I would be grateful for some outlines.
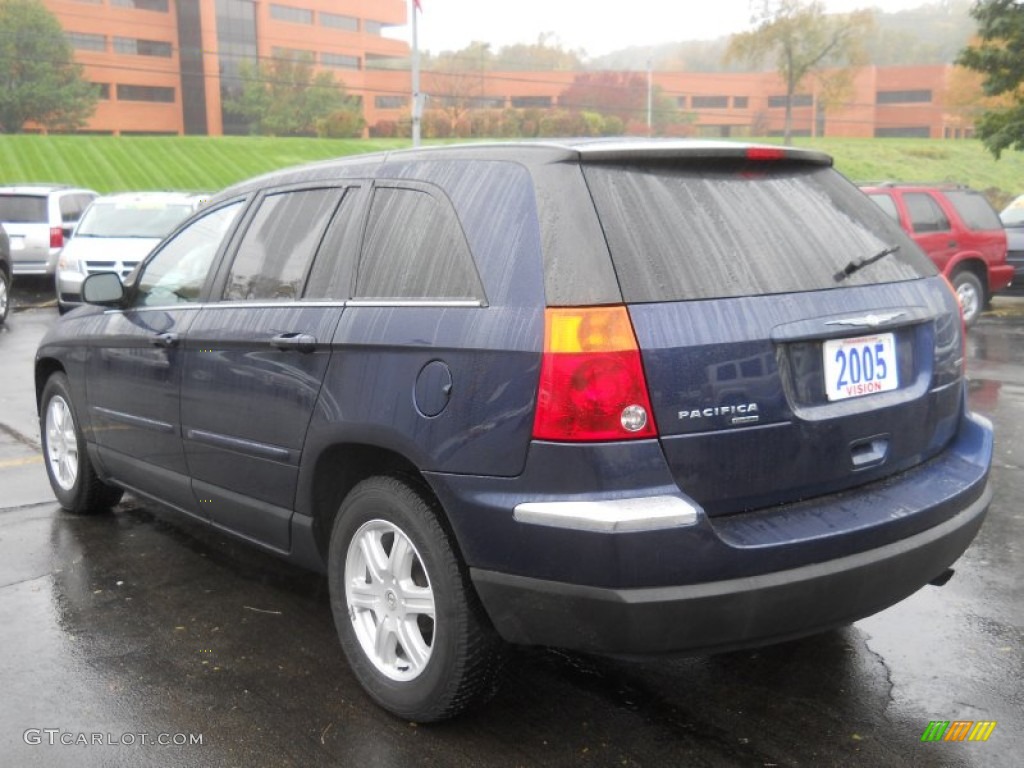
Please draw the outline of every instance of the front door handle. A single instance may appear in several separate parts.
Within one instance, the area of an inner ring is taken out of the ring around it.
[[[179,339],[178,334],[169,332],[157,334],[150,337],[150,341],[153,346],[169,348],[176,345]]]
[[[310,334],[294,332],[295,333],[284,333],[273,337],[270,341],[270,346],[276,349],[284,351],[297,351],[305,353],[309,353],[315,350],[317,342],[316,338]]]

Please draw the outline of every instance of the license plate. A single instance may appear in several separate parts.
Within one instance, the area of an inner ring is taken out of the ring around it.
[[[856,338],[825,341],[823,348],[823,359],[825,376],[826,394],[829,401],[835,401],[893,390],[898,387],[898,373],[894,334],[889,333]]]

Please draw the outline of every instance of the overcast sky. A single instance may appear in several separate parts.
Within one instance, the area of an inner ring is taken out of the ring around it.
[[[435,53],[462,48],[474,41],[490,42],[495,48],[510,44],[535,42],[541,33],[553,33],[566,49],[582,49],[592,57],[630,46],[652,46],[673,41],[711,39],[749,29],[750,0],[420,0],[423,11],[419,19],[419,49]],[[890,12],[925,5],[929,0],[824,0],[829,11],[844,12],[863,7],[881,7]],[[410,40],[410,27],[390,31],[389,36]]]

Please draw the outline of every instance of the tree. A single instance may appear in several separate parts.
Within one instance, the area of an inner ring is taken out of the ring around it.
[[[5,133],[16,133],[22,131],[26,123],[32,122],[46,130],[72,131],[83,126],[92,114],[99,97],[98,87],[83,80],[81,67],[74,62],[72,49],[65,37],[58,20],[39,0],[0,0],[0,129]]]
[[[559,95],[558,102],[560,107],[581,112],[591,112],[618,118],[628,132],[645,132],[646,126],[648,89],[647,77],[644,73],[599,72],[578,74],[568,88]],[[654,86],[652,93],[652,105],[653,129],[660,134],[666,133],[669,127],[679,122],[681,117],[671,98],[667,96],[659,86]]]
[[[756,65],[772,57],[786,90],[784,141],[791,141],[793,96],[812,73],[824,84],[829,78],[825,73],[825,69],[833,69],[832,76],[841,75],[846,68],[856,66],[864,62],[864,41],[875,23],[872,11],[859,11],[849,14],[826,15],[821,0],[762,0],[752,20],[757,26],[751,31],[735,35],[731,38],[726,56],[728,60],[743,60]]]
[[[348,96],[343,84],[336,82],[331,72],[313,73],[312,61],[308,55],[274,58],[270,63],[257,66],[245,61],[240,67],[239,74],[242,84],[240,92],[224,102],[225,112],[237,115],[248,123],[253,134],[277,136],[313,135],[324,131],[325,119],[339,112],[355,113],[347,119],[358,122],[361,130],[362,125],[361,104],[357,98]],[[336,125],[342,120],[336,116],[331,121]]]
[[[983,0],[972,7],[971,15],[977,20],[980,42],[961,51],[958,63],[985,75],[982,85],[985,94],[990,97],[1003,97],[1008,99],[1009,105],[987,110],[980,115],[975,126],[977,134],[992,154],[998,159],[1005,148],[1024,150],[1024,59],[1021,52],[1024,41],[1024,6],[1016,0]]]

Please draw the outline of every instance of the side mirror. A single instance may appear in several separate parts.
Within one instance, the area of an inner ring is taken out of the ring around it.
[[[104,306],[118,306],[123,300],[125,292],[119,276],[113,272],[104,272],[87,276],[82,284],[81,291],[82,298],[86,303]]]

